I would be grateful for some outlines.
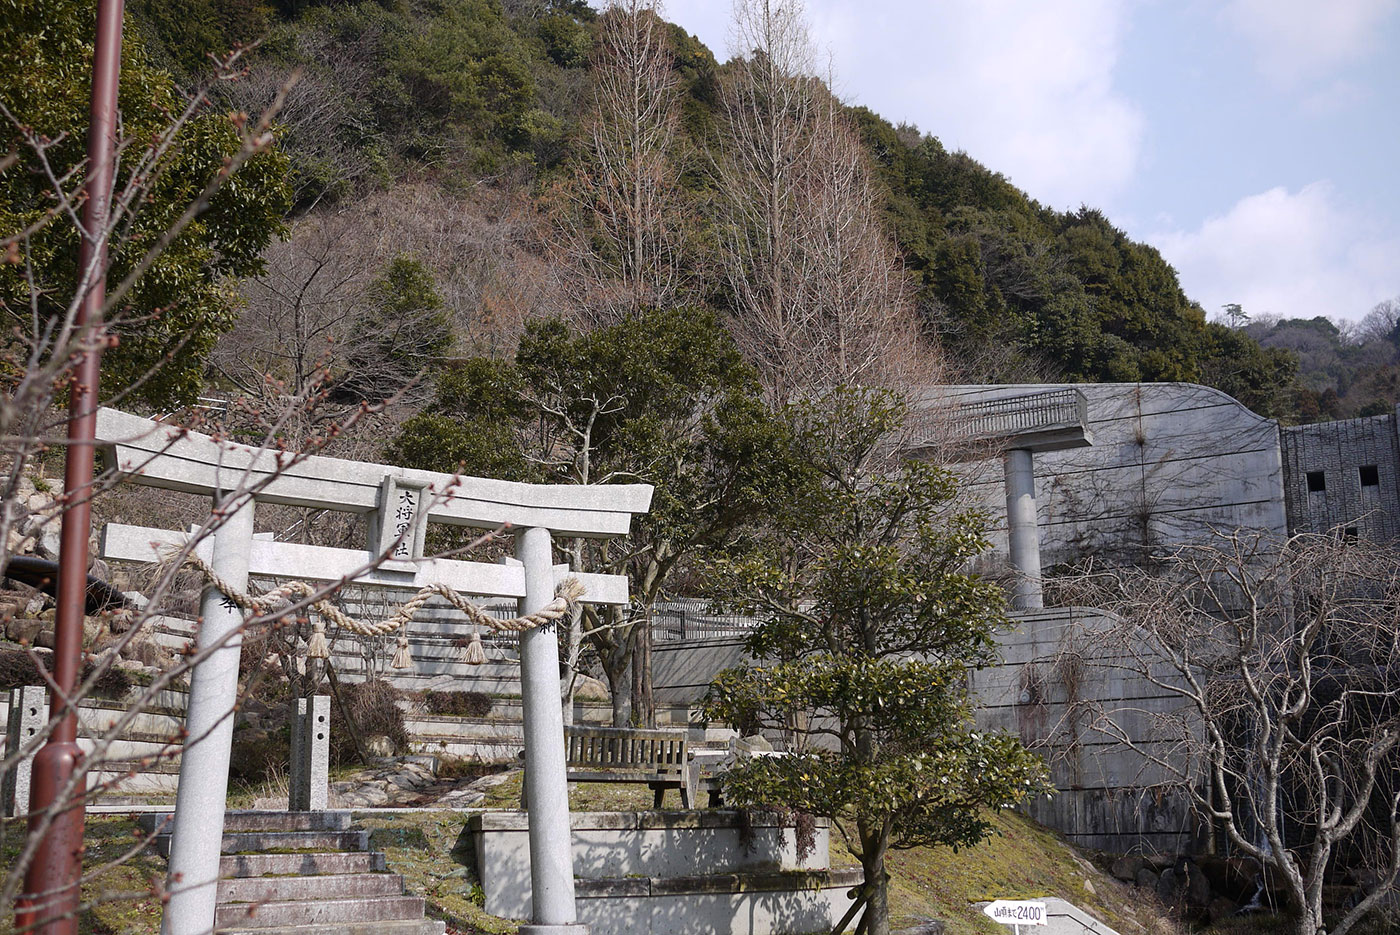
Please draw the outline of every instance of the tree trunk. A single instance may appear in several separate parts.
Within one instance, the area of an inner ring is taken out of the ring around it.
[[[861,821],[856,824],[861,851],[860,858],[864,874],[867,902],[863,922],[866,935],[889,935],[890,927],[888,895],[888,884],[885,861],[889,846],[890,828],[886,823],[870,824]]]
[[[885,850],[881,848],[862,857],[862,864],[868,889],[868,896],[865,912],[865,932],[869,935],[889,935],[890,923],[885,861]]]
[[[610,697],[612,708],[612,727],[630,727],[633,708],[632,676],[630,664],[619,673],[608,673],[609,681]]]
[[[639,719],[644,727],[651,728],[656,727],[656,710],[652,692],[651,615],[650,607],[640,624],[641,628],[634,653],[638,660],[639,686],[640,691],[636,701],[641,715]]]

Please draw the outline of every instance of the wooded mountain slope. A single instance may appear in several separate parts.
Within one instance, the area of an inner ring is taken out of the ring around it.
[[[298,216],[293,242],[308,229],[340,228],[349,250],[386,264],[403,249],[436,275],[463,354],[504,352],[518,332],[519,320],[560,301],[549,289],[550,216],[569,200],[585,113],[592,99],[589,67],[595,50],[598,14],[582,0],[382,0],[375,2],[131,0],[131,17],[154,57],[184,81],[196,80],[206,53],[261,36],[248,79],[227,88],[228,103],[251,111],[270,99],[290,69],[304,70],[283,114],[282,144],[290,159]],[[1131,240],[1092,207],[1066,213],[1046,208],[965,153],[947,151],[937,138],[860,108],[849,111],[877,171],[890,227],[916,284],[921,321],[943,343],[954,380],[1197,381],[1219,387],[1265,415],[1294,418],[1296,357],[1286,348],[1262,346],[1251,333],[1208,321],[1204,309],[1184,294],[1170,265],[1152,247]],[[724,64],[697,40],[672,25],[669,30],[682,115],[671,147],[683,170],[675,224],[685,228],[684,301],[727,311],[732,305],[709,209],[716,196],[714,162]],[[405,212],[411,203],[479,226],[481,239],[468,250],[437,254]],[[416,232],[368,250],[366,233],[327,218],[352,215],[363,225],[380,218]]]

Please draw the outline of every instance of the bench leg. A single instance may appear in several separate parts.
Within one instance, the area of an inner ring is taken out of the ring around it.
[[[653,809],[661,809],[664,801],[665,787],[660,785],[656,785],[652,787],[654,794]]]

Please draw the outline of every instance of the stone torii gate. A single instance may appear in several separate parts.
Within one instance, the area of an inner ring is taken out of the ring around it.
[[[521,616],[541,609],[553,599],[557,579],[570,572],[552,561],[552,536],[610,537],[627,534],[632,516],[648,510],[653,489],[648,485],[535,485],[451,475],[315,456],[302,458],[231,443],[111,409],[101,409],[97,421],[97,437],[110,466],[132,483],[211,496],[224,521],[198,551],[218,576],[235,588],[246,589],[249,573],[416,589],[437,582],[471,595],[517,598]],[[170,895],[162,925],[162,935],[203,935],[213,930],[243,615],[211,587],[203,597],[197,647],[204,658],[193,668],[186,719],[187,745],[182,755],[169,865]],[[533,916],[525,935],[585,935],[575,913],[557,634],[551,625],[522,632],[520,642]],[[255,503],[272,503],[369,514],[370,540],[365,550],[313,547],[253,538]],[[422,548],[428,521],[488,530],[511,525],[518,564],[508,565],[423,558]],[[104,554],[111,559],[157,561],[161,546],[184,544],[182,533],[113,524],[104,533]],[[578,574],[588,603],[626,604],[627,584],[624,576]]]

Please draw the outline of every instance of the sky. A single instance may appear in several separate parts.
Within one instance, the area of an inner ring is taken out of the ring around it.
[[[849,103],[865,105],[891,121],[911,123],[1002,174],[1040,203],[1059,209],[1097,207],[1129,235],[1157,246],[1179,273],[1184,290],[1214,317],[1226,303],[1239,303],[1249,315],[1358,320],[1381,301],[1400,293],[1400,0],[806,0],[813,42],[834,61],[838,94]],[[664,16],[696,34],[723,60],[729,57],[730,0],[665,0]]]

